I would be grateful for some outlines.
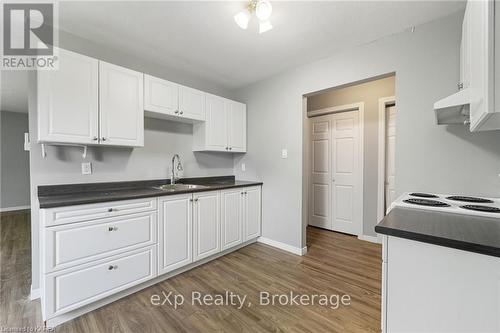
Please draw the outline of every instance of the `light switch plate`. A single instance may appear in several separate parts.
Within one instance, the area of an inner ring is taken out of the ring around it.
[[[81,166],[82,175],[91,175],[92,173],[92,164],[89,162],[84,162],[86,163],[82,163]]]
[[[286,159],[288,156],[288,150],[286,149],[282,149],[281,153],[281,157],[282,159]]]

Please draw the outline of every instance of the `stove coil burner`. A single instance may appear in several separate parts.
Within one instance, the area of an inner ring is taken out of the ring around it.
[[[433,194],[423,193],[415,192],[417,193],[410,193],[410,196],[418,197],[423,198],[438,198],[438,196]]]
[[[464,196],[450,196],[445,199],[456,201],[466,202],[475,203],[493,203],[493,201],[488,199],[474,197]]]
[[[406,199],[408,200],[403,200],[403,202],[411,204],[419,205],[423,206],[440,207],[450,207],[450,205],[446,203],[440,201],[424,199]]]
[[[500,208],[490,206],[476,205],[463,205],[465,206],[460,206],[461,208],[470,210],[477,211],[492,213],[500,213]]]

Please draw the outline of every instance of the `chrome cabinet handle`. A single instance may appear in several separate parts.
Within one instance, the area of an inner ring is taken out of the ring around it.
[[[180,111],[180,115],[181,115],[185,112],[182,111]]]
[[[108,208],[108,212],[113,212],[114,209],[112,208]]]
[[[93,141],[98,141],[99,139],[96,135],[94,138],[93,136]]]
[[[462,90],[464,87],[464,83],[462,82],[460,82],[457,84],[458,90]]]
[[[179,110],[177,110],[173,113],[178,114],[179,112]]]
[[[119,267],[116,265],[110,265],[108,268],[108,270],[115,270]]]
[[[232,147],[229,147],[229,150],[232,150]]]
[[[198,200],[198,198],[195,198],[194,201],[197,202]]]
[[[104,136],[103,138],[102,136],[101,141],[106,141],[107,140]]]
[[[109,232],[113,231],[117,231],[118,229],[119,228],[115,227],[110,226],[109,228],[108,226],[108,231],[111,231]]]

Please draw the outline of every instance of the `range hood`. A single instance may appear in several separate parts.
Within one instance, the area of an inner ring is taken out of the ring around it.
[[[469,87],[454,94],[435,102],[434,107],[437,123],[438,125],[451,124],[465,124],[469,122],[470,91]]]

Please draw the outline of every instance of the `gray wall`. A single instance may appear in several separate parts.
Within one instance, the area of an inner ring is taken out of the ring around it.
[[[4,111],[0,111],[1,136],[0,173],[1,184],[0,197],[0,208],[7,208],[29,206],[30,202],[29,163],[29,153],[24,150],[24,133],[28,132],[28,114]]]
[[[365,102],[364,115],[364,147],[363,190],[363,233],[366,235],[375,235],[374,227],[377,223],[378,189],[378,104],[379,98],[395,96],[395,76],[385,78],[358,84],[344,88],[332,90],[311,96],[307,98],[307,107],[308,111],[337,106],[361,102]]]
[[[240,90],[236,93],[248,106],[248,154],[234,159],[237,177],[261,179],[264,183],[263,194],[263,236],[297,247],[305,246],[305,226],[302,219],[303,207],[303,176],[302,171],[303,135],[303,95],[314,92],[389,73],[396,72],[396,97],[398,105],[396,159],[397,194],[410,190],[451,193],[465,193],[492,196],[500,196],[500,180],[498,176],[500,165],[500,131],[471,134],[465,126],[436,126],[432,103],[456,91],[456,84],[459,78],[459,47],[463,12],[417,27],[414,33],[407,31],[361,46],[348,50],[326,59],[299,67]],[[281,159],[280,150],[285,147],[289,149],[288,159]],[[241,162],[246,164],[246,172],[241,172]]]
[[[55,184],[153,179],[168,178],[168,171],[172,155],[178,153],[183,160],[185,177],[216,175],[232,175],[234,164],[232,154],[192,152],[192,125],[162,120],[145,118],[145,147],[135,149],[98,147],[89,149],[87,158],[83,160],[81,154],[83,149],[74,147],[47,147],[47,158],[41,158],[41,145],[33,143],[30,153],[31,201],[33,205],[31,210],[32,222],[32,289],[39,289],[39,231],[39,206],[37,196],[38,185]],[[174,70],[158,66],[134,57],[67,33],[62,31],[60,35],[60,47],[139,71],[226,97],[231,98],[231,93],[209,82],[189,76],[184,76]],[[30,72],[29,83],[29,131],[34,143],[37,137],[36,76]],[[93,162],[93,175],[81,175],[81,162]]]

